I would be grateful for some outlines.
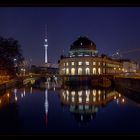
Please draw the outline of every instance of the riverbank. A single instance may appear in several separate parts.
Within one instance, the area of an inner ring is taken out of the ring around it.
[[[0,91],[5,90],[12,88],[16,86],[23,85],[23,83],[22,79],[13,79],[9,81],[4,83],[0,84]]]

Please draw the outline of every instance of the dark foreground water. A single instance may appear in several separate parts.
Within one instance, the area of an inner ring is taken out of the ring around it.
[[[66,87],[62,89],[52,88],[40,89],[29,87],[24,87],[22,88],[16,88],[12,90],[6,91],[5,93],[1,93],[0,98],[0,134],[33,134],[68,133],[76,133],[80,134],[89,133],[124,133],[140,133],[140,93],[132,92],[121,89],[105,89],[82,87],[76,88],[72,88]]]

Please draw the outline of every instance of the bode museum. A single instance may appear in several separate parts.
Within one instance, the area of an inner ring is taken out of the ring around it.
[[[119,60],[112,59],[105,55],[101,55],[99,56],[95,43],[86,37],[80,37],[75,41],[74,41],[70,47],[69,53],[68,56],[62,56],[59,62],[59,74],[62,75],[91,75],[110,74],[118,74],[124,72],[123,63]]]

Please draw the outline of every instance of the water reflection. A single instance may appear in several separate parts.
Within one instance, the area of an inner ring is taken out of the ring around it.
[[[46,121],[46,125],[48,122],[48,89],[46,87],[45,92],[45,109]]]
[[[79,88],[75,89],[71,88],[66,87],[68,88],[61,89],[60,92],[60,98],[62,105],[69,105],[69,109],[70,111],[74,116],[77,121],[82,123],[89,122],[89,121],[94,119],[96,115],[96,114],[101,107],[104,107],[109,103],[113,101],[116,101],[117,104],[122,103],[126,102],[125,101],[124,97],[119,93],[117,91],[108,89],[109,90],[103,89],[95,89],[87,88],[83,89]]]

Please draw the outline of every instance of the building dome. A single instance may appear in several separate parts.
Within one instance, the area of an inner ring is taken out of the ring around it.
[[[86,37],[80,37],[75,41],[74,41],[70,48],[70,51],[77,50],[96,50],[96,44],[92,41],[90,40]]]

